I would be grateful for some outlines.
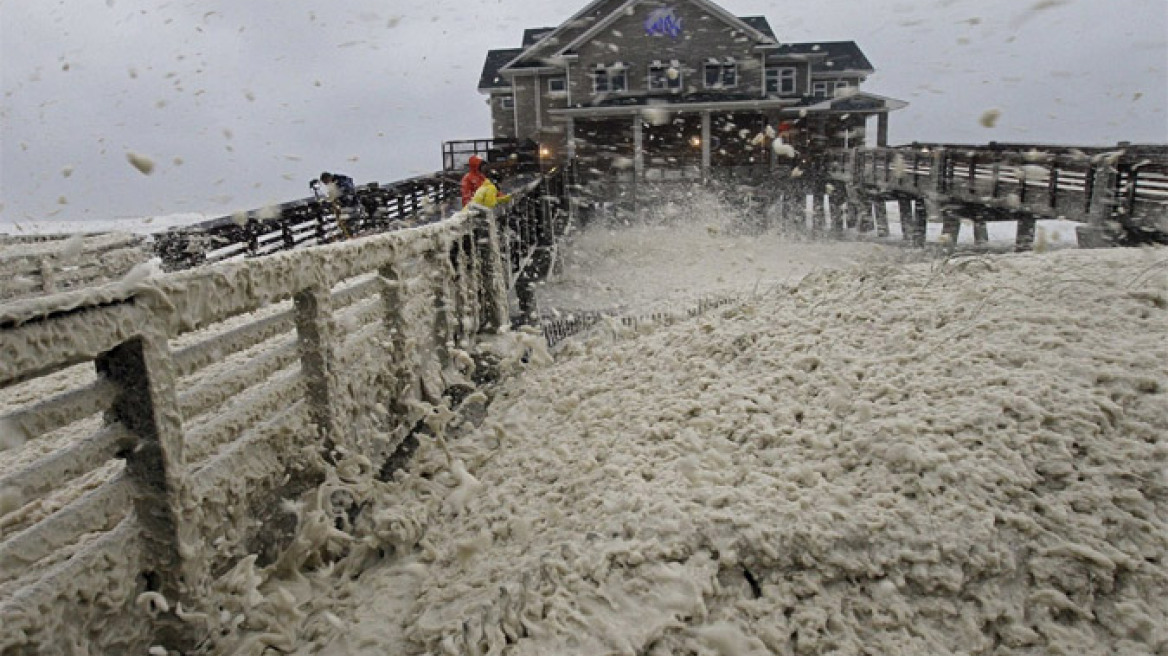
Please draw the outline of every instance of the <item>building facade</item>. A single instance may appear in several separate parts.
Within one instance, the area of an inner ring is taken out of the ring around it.
[[[490,99],[494,138],[535,143],[544,162],[561,162],[574,157],[593,170],[628,170],[641,174],[647,169],[770,165],[788,149],[773,147],[776,139],[805,155],[824,148],[865,144],[869,122],[876,122],[875,145],[885,145],[889,113],[905,106],[904,102],[868,93],[861,86],[875,70],[855,42],[781,43],[764,17],[739,17],[706,0],[595,0],[558,27],[526,29],[520,48],[489,51],[478,89]]]

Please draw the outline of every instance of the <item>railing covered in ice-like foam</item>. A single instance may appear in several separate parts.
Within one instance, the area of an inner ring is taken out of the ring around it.
[[[88,234],[43,236],[0,236],[0,302],[52,293],[109,282],[120,278],[136,265],[149,259],[152,254],[141,236],[119,233]]]
[[[562,230],[565,186],[554,175],[515,191],[513,202],[492,212],[461,212],[442,222],[313,248],[243,259],[104,286],[0,305],[0,615],[0,653],[68,653],[83,644],[92,653],[143,653],[152,643],[183,649],[214,628],[216,612],[192,617],[215,579],[253,553],[261,564],[279,559],[301,520],[285,503],[320,485],[329,464],[356,456],[377,465],[390,457],[412,429],[419,401],[438,404],[449,387],[468,383],[468,357],[478,335],[510,325],[509,296],[513,290],[522,298],[546,268],[557,231]]]

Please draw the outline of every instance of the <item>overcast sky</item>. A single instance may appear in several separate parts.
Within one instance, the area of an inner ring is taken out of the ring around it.
[[[297,0],[0,0],[0,87],[0,224],[44,219],[93,220],[202,212],[215,216],[308,196],[307,182],[325,169],[347,173],[360,182],[395,180],[438,170],[442,140],[490,137],[489,110],[475,88],[487,49],[519,47],[524,27],[556,26],[586,4],[586,0],[449,1],[341,0],[326,3]],[[891,118],[891,141],[1011,142],[1109,145],[1121,141],[1168,143],[1168,0],[726,0],[720,5],[739,16],[767,15],[780,41],[857,40],[877,70],[864,89],[912,103]],[[146,176],[126,160],[131,151],[155,163]],[[1003,112],[995,128],[982,127],[978,117],[993,107]]]

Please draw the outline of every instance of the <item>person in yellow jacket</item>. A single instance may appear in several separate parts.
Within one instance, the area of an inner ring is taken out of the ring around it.
[[[498,189],[490,179],[485,178],[474,194],[472,202],[487,208],[495,208],[498,204],[507,202],[511,199],[510,195],[504,194],[500,194]]]

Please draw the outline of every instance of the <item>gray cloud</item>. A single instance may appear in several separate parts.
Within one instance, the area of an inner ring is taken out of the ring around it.
[[[344,3],[117,0],[81,3],[0,0],[3,98],[0,156],[0,221],[17,222],[48,218],[86,220],[195,211],[222,214],[307,195],[307,181],[324,169],[344,171],[360,181],[389,181],[438,169],[441,140],[489,136],[488,110],[474,88],[487,49],[519,46],[523,28],[558,24],[587,0],[525,0],[491,4],[357,0]],[[817,4],[726,0],[721,5],[740,15],[767,15],[782,41],[856,39],[879,69],[867,88],[913,103],[892,119],[892,141],[985,142],[989,140],[1108,145],[1122,139],[1163,143],[1168,135],[1168,19],[1161,0],[1127,0],[1044,3],[1011,0],[873,1],[823,0]],[[126,162],[127,150],[148,155],[157,165],[147,177]],[[988,108],[999,108],[1003,115],[994,130],[983,128],[977,119]]]

